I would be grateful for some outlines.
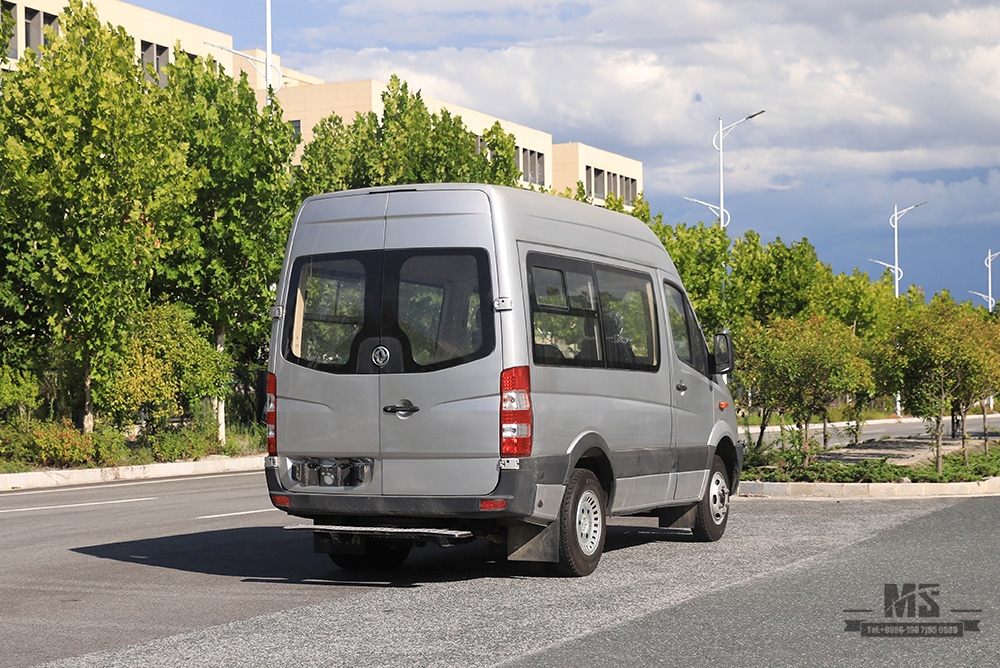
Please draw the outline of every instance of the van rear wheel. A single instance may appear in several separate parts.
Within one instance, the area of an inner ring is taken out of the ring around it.
[[[604,492],[592,471],[585,469],[576,469],[571,476],[564,495],[560,509],[559,554],[558,568],[561,574],[571,576],[586,576],[593,572],[599,563],[605,542],[606,530],[606,513]]]
[[[730,488],[726,469],[722,459],[718,455],[714,455],[713,464],[705,494],[697,506],[693,534],[696,540],[707,542],[717,541],[722,537],[727,523],[730,498]]]
[[[411,545],[390,543],[374,540],[369,540],[363,554],[344,554],[330,553],[330,558],[335,565],[346,570],[393,570],[400,567],[406,560],[411,549]]]

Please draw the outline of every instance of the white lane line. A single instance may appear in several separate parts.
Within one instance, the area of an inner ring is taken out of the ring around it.
[[[35,511],[95,506],[117,504],[156,500],[158,497],[146,497],[144,498],[127,499],[99,502],[95,502],[57,505],[10,509],[0,510],[0,514]]]
[[[278,510],[275,508],[270,508],[266,509],[236,512],[230,513],[201,516],[194,518],[199,520],[220,518],[254,514],[276,511]]]
[[[95,489],[99,486],[108,487],[122,487],[140,485],[174,483],[192,480],[198,480],[214,478],[256,475],[261,475],[264,470],[256,470],[247,472],[223,472],[200,475],[178,476],[166,478],[143,479],[135,481],[110,481],[98,483],[52,487],[29,490],[17,490],[0,492],[0,497],[61,493]]]

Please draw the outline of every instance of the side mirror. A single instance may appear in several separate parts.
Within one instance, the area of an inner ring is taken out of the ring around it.
[[[730,332],[717,333],[714,337],[714,351],[713,360],[714,366],[713,370],[715,374],[726,374],[732,371],[734,367],[734,361],[732,339]]]

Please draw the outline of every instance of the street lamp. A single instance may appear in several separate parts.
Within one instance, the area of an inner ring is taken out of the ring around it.
[[[766,110],[761,110],[723,128],[723,118],[719,116],[719,131],[713,136],[713,146],[719,153],[719,158],[720,205],[716,206],[693,198],[684,197],[684,199],[706,206],[719,217],[720,227],[727,228],[731,218],[724,206],[724,154],[723,145],[724,139],[737,125],[763,114]]]
[[[905,214],[913,209],[929,203],[925,201],[920,203],[913,205],[901,211],[898,209],[898,205],[894,205],[894,213],[889,222],[894,231],[894,264],[892,265],[878,260],[868,259],[871,261],[882,265],[891,270],[894,276],[895,298],[899,298],[899,285],[903,272],[899,265],[898,242],[898,220]]]
[[[894,213],[889,222],[894,231],[894,263],[893,265],[877,260],[870,259],[868,260],[881,265],[892,271],[894,278],[894,288],[895,296],[898,300],[899,294],[899,286],[903,273],[899,265],[898,246],[898,219],[911,210],[928,203],[925,201],[920,203],[913,205],[901,211],[898,209],[898,205],[894,205]],[[895,408],[897,416],[901,416],[901,397],[898,391],[895,398]]]
[[[973,291],[970,291],[970,293],[981,297],[986,300],[989,312],[993,311],[996,301],[992,296],[992,262],[996,257],[1000,256],[1000,252],[992,253],[990,248],[988,251],[985,264],[988,271],[988,294],[985,295],[981,293]]]
[[[261,59],[233,49],[228,47],[208,42],[204,44],[244,58],[249,61],[258,74],[264,76],[266,93],[265,104],[269,106],[271,95],[272,70],[277,72],[278,82],[273,92],[277,93],[283,86],[283,75],[280,68],[275,66],[272,61],[271,1],[265,0],[265,58]],[[264,72],[258,67],[256,63],[264,64]]]

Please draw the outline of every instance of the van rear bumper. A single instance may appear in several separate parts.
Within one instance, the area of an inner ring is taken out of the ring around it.
[[[290,504],[275,506],[291,515],[312,519],[334,516],[388,516],[418,518],[457,518],[480,519],[523,518],[533,514],[536,494],[536,472],[533,466],[516,470],[500,470],[497,487],[489,494],[473,496],[386,496],[306,492],[286,489],[281,486],[276,468],[264,468],[272,504],[275,496],[288,497]],[[484,501],[506,501],[505,508],[497,510],[482,510],[482,503]]]

